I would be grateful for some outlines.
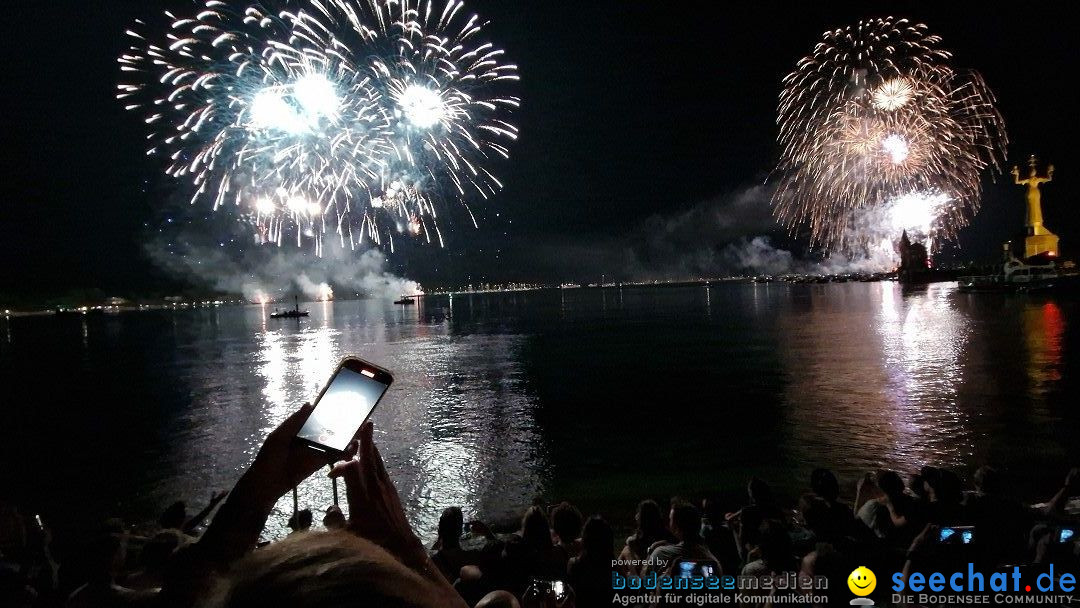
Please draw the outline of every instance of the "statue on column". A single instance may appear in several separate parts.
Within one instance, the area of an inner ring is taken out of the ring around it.
[[[1015,165],[1012,170],[1015,185],[1026,185],[1027,212],[1026,223],[1026,232],[1024,257],[1029,258],[1037,255],[1044,254],[1054,257],[1058,256],[1058,247],[1059,237],[1051,232],[1044,226],[1041,205],[1040,185],[1052,181],[1054,169],[1053,165],[1049,166],[1046,176],[1038,176],[1037,159],[1033,154],[1029,160],[1030,171],[1027,178],[1021,180],[1019,168]]]

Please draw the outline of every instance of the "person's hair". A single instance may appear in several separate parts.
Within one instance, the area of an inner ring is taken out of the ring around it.
[[[951,471],[943,469],[939,469],[937,475],[927,481],[934,493],[934,499],[938,502],[950,504],[957,504],[961,502],[963,498],[962,482],[956,474]]]
[[[307,508],[300,510],[290,517],[287,524],[289,528],[295,531],[308,530],[311,526],[313,522],[313,516],[311,510]]]
[[[997,469],[991,466],[985,465],[978,468],[974,474],[974,484],[977,489],[986,494],[993,494],[1001,491],[1002,482],[1000,473]]]
[[[551,526],[555,533],[563,543],[569,543],[574,541],[580,537],[582,532],[582,525],[583,517],[579,510],[571,504],[567,502],[562,502],[554,507],[551,512]]]
[[[37,604],[36,592],[28,583],[25,576],[17,570],[15,566],[0,562],[0,604],[7,606],[32,606]]]
[[[772,520],[764,520],[759,529],[759,541],[758,546],[761,553],[761,559],[772,572],[781,572],[790,568],[793,560],[793,552],[791,538],[787,531],[780,522]]]
[[[817,468],[811,474],[811,488],[814,493],[829,502],[834,502],[838,499],[840,492],[839,484],[835,475],[831,470],[823,468]]]
[[[456,548],[460,546],[460,538],[463,528],[464,523],[462,510],[458,507],[452,506],[443,510],[438,523],[438,538],[437,543],[440,548]]]
[[[822,497],[815,493],[806,493],[801,496],[799,502],[799,510],[806,527],[817,534],[828,534],[833,532],[830,528],[832,512],[827,501]]]
[[[903,480],[899,474],[894,471],[888,470],[878,470],[876,477],[876,483],[886,496],[891,499],[895,499],[903,495],[905,486]]]
[[[724,512],[721,501],[718,496],[706,496],[701,503],[701,511],[703,518],[706,518],[715,525],[724,522]]]
[[[848,563],[848,559],[834,548],[832,544],[826,543],[817,543],[814,549],[809,555],[813,556],[812,561],[813,571],[808,574],[815,576],[824,576],[828,581],[844,579],[853,569],[853,564]],[[828,601],[825,605],[840,605],[847,601],[848,595],[846,586],[840,585],[830,585],[825,594]]]
[[[755,476],[751,478],[748,484],[748,495],[752,504],[770,506],[774,504],[774,497],[770,486],[763,480]]]
[[[824,573],[829,574],[838,573],[845,570],[845,565],[844,555],[836,550],[832,544],[828,543],[818,543],[814,546],[817,557],[815,568],[816,573]]]
[[[335,505],[332,505],[327,508],[323,520],[323,525],[328,529],[342,529],[346,527],[348,523],[341,509]]]
[[[614,559],[614,532],[611,526],[600,516],[592,516],[584,524],[581,536],[583,546],[581,555],[582,559],[597,559],[609,563]]]
[[[913,475],[909,487],[916,496],[925,499],[929,499],[929,493],[926,489],[928,485],[931,488],[936,487],[943,470],[928,465],[922,467],[917,474]]]
[[[181,547],[186,541],[185,534],[175,529],[166,529],[155,534],[143,547],[140,554],[141,563],[145,569],[155,572],[162,571],[175,551]]]
[[[181,500],[173,503],[165,509],[159,518],[158,522],[161,528],[170,529],[181,529],[187,520],[186,507],[185,502]]]
[[[551,546],[551,533],[548,520],[542,507],[535,505],[527,509],[522,519],[520,535],[525,544],[534,548],[543,548]]]
[[[84,555],[87,579],[94,583],[109,583],[114,579],[125,558],[126,550],[126,543],[123,536],[108,529],[102,529],[97,532],[94,537],[86,546]]]
[[[927,499],[927,492],[925,486],[925,480],[923,476],[923,471],[912,475],[908,484],[908,488],[915,497],[921,500]]]
[[[666,535],[668,531],[666,522],[662,511],[658,503],[654,500],[648,499],[640,502],[637,507],[635,518],[637,524],[636,533],[636,537],[656,540]]]
[[[680,537],[683,541],[696,539],[700,537],[701,519],[700,513],[693,505],[686,503],[677,503],[672,506],[671,513],[671,518],[674,524],[678,529]]]
[[[515,596],[507,591],[500,590],[493,591],[484,596],[476,605],[476,608],[521,608],[520,604]]]
[[[208,605],[213,608],[350,608],[360,605],[393,608],[435,608],[444,605],[428,581],[406,567],[380,547],[371,542],[344,531],[295,534],[251,553],[231,567],[229,577],[222,581]]]

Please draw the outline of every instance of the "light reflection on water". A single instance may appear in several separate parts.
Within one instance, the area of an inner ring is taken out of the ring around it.
[[[202,469],[205,476],[222,478],[219,465],[207,468],[207,455],[228,456],[221,447],[239,443],[245,447],[228,466],[237,475],[252,458],[268,432],[303,402],[313,399],[344,356],[354,354],[392,370],[396,379],[373,416],[378,445],[420,535],[432,536],[441,508],[459,504],[465,512],[504,517],[508,505],[527,504],[539,490],[544,461],[532,419],[534,404],[520,384],[519,364],[514,355],[521,337],[510,334],[451,336],[447,324],[416,324],[416,310],[385,309],[381,304],[361,301],[312,306],[310,321],[268,320],[265,309],[249,308],[247,315],[259,318],[252,350],[237,357],[254,365],[253,385],[235,394],[218,393],[214,409],[196,407],[189,414],[191,427],[202,431],[177,444],[180,470]],[[317,522],[325,508],[333,503],[332,483],[320,472],[298,486],[299,508],[311,508]],[[226,385],[237,371],[210,358],[193,381],[211,387]],[[291,493],[280,499],[264,533],[269,539],[286,534],[286,521],[293,511]],[[336,327],[331,321],[336,309],[350,320]],[[344,487],[338,489],[342,508],[346,510]]]
[[[949,296],[954,290],[941,284],[930,285],[920,297],[903,298],[901,286],[889,283],[881,293],[881,312],[878,325],[881,347],[880,360],[888,378],[884,393],[887,402],[881,411],[889,412],[891,445],[886,446],[885,460],[904,464],[907,471],[929,462],[951,467],[965,465],[972,454],[971,437],[964,434],[967,423],[966,415],[957,407],[957,389],[963,382],[960,356],[966,348],[969,329],[966,321],[957,311]]]
[[[803,487],[810,468],[832,466],[848,481],[879,465],[907,472],[928,463],[969,470],[984,462],[1003,464],[1019,476],[1057,478],[1066,463],[1080,458],[1080,416],[1071,405],[1077,398],[1076,301],[1020,296],[961,295],[950,283],[905,292],[897,283],[810,285],[720,283],[709,286],[566,290],[424,299],[420,306],[402,307],[374,301],[311,302],[307,320],[270,319],[266,307],[244,307],[91,317],[5,320],[0,349],[0,383],[11,397],[0,409],[18,431],[0,442],[0,461],[19,463],[34,453],[34,466],[4,467],[5,486],[19,488],[54,509],[154,520],[161,507],[180,497],[197,509],[213,489],[228,489],[251,460],[267,433],[300,404],[314,397],[344,355],[354,354],[392,370],[395,382],[373,416],[380,448],[416,526],[429,539],[442,508],[460,504],[468,517],[508,517],[543,492],[552,500],[568,498],[609,514],[644,497],[735,489],[754,473],[793,491]],[[330,480],[318,474],[299,487],[299,502],[319,518],[332,499]],[[286,495],[271,518],[267,536],[283,535],[293,501]],[[78,445],[82,458],[51,461],[41,445]],[[106,409],[71,403],[72,394]],[[56,357],[65,356],[65,373],[56,374]],[[34,473],[37,466],[56,472],[48,479]]]
[[[935,284],[911,292],[894,283],[882,283],[870,290],[861,285],[834,286],[800,294],[810,301],[780,307],[778,344],[789,381],[784,390],[790,451],[799,459],[801,471],[828,461],[841,470],[856,474],[881,466],[909,472],[927,464],[967,469],[987,461],[1011,463],[1008,437],[995,419],[1020,415],[1029,405],[1014,389],[1024,381],[1012,372],[1017,364],[1025,361],[1032,403],[1060,389],[1064,319],[1058,303],[1002,296],[967,296],[956,291],[954,284]],[[1023,348],[1013,348],[1013,314],[1020,316]],[[1034,448],[1055,451],[1055,443],[1040,438]],[[993,438],[1003,450],[993,455],[988,444]]]
[[[1026,307],[1023,313],[1024,336],[1027,349],[1027,370],[1030,381],[1030,395],[1033,400],[1043,401],[1057,382],[1061,381],[1064,355],[1064,339],[1065,321],[1061,307],[1053,301],[1047,301],[1040,304]]]

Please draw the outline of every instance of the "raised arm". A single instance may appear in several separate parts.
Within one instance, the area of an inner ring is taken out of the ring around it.
[[[334,478],[344,478],[350,513],[349,531],[378,545],[411,570],[434,585],[440,594],[443,606],[455,608],[467,608],[460,596],[443,576],[412,529],[407,519],[398,494],[373,439],[373,424],[367,421],[361,428],[358,435],[359,447],[357,456],[335,464],[330,474]]]
[[[198,542],[199,557],[208,561],[213,567],[223,568],[249,551],[254,547],[269,515],[278,499],[316,471],[329,464],[325,455],[298,443],[294,439],[314,408],[309,404],[304,404],[299,410],[288,417],[268,436],[251,466],[241,477]],[[355,453],[355,444],[350,448]]]
[[[1045,508],[1045,515],[1052,516],[1062,513],[1067,502],[1070,496],[1074,495],[1077,486],[1080,481],[1080,469],[1072,468],[1068,473],[1062,486],[1048,502]]]
[[[206,519],[213,510],[228,494],[226,491],[212,493],[210,500],[206,507],[186,522],[183,525],[182,531],[187,534],[192,534],[197,527]]]

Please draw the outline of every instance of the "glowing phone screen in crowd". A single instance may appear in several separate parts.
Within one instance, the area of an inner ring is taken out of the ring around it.
[[[960,544],[971,544],[974,536],[974,531],[969,527],[956,528],[946,527],[942,527],[939,533],[939,542],[945,542],[956,543],[958,540]]]

